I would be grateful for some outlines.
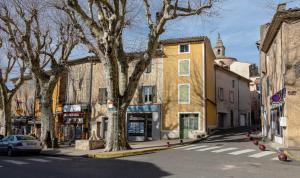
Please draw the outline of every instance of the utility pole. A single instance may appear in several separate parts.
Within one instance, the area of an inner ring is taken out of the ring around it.
[[[93,60],[92,58],[88,58],[90,59],[90,81],[89,86],[90,84],[89,93],[89,100],[88,113],[89,111],[88,116],[88,136],[89,138],[92,134],[91,133],[91,125],[90,121],[91,123],[92,111],[92,87],[93,81],[92,83],[93,75]]]

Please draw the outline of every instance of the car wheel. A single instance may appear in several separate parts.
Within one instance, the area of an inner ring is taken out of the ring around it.
[[[10,146],[7,151],[7,155],[11,157],[12,156],[14,156],[13,150]]]

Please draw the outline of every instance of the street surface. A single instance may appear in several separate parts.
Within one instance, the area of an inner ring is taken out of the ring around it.
[[[285,162],[279,161],[275,152],[269,150],[262,152],[246,138],[244,132],[222,132],[211,137],[206,141],[186,146],[176,148],[152,154],[113,159],[95,159],[79,157],[60,157],[38,156],[22,156],[12,157],[0,156],[0,178],[52,178],[102,178],[156,178],[164,177],[181,178],[283,178],[300,178],[300,162],[293,161]]]

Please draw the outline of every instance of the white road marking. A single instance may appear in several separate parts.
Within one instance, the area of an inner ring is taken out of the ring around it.
[[[229,153],[228,154],[234,155],[238,155],[251,152],[256,151],[253,149],[245,149],[243,150],[237,151]]]
[[[194,150],[195,149],[207,147],[207,145],[203,145],[201,146],[190,147],[185,149],[183,150]]]
[[[0,165],[0,168],[4,167]]]
[[[191,144],[193,145],[189,145],[175,148],[173,149],[181,149],[191,147],[198,145],[199,144]]]
[[[212,151],[210,152],[219,153],[229,151],[235,150],[239,148],[232,147],[228,147],[230,148],[226,148]]]
[[[27,159],[27,160],[39,162],[45,162],[43,163],[47,162],[50,162],[50,160],[41,159],[37,158],[29,158],[31,159]]]
[[[214,146],[216,147],[212,147],[200,149],[196,150],[197,151],[205,151],[215,149],[221,148],[221,146]]]
[[[69,160],[71,159],[59,157],[45,157],[49,159],[60,160]]]
[[[264,151],[262,152],[248,156],[248,157],[257,158],[263,157],[269,155],[276,153],[272,151]]]
[[[270,160],[279,160],[279,158],[277,157],[275,157]]]
[[[5,162],[14,164],[19,165],[24,165],[29,163],[21,161],[13,160],[2,160]]]

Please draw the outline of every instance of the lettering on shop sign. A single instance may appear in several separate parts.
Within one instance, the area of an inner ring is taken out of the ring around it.
[[[297,94],[297,91],[288,91],[288,95],[293,96]]]

